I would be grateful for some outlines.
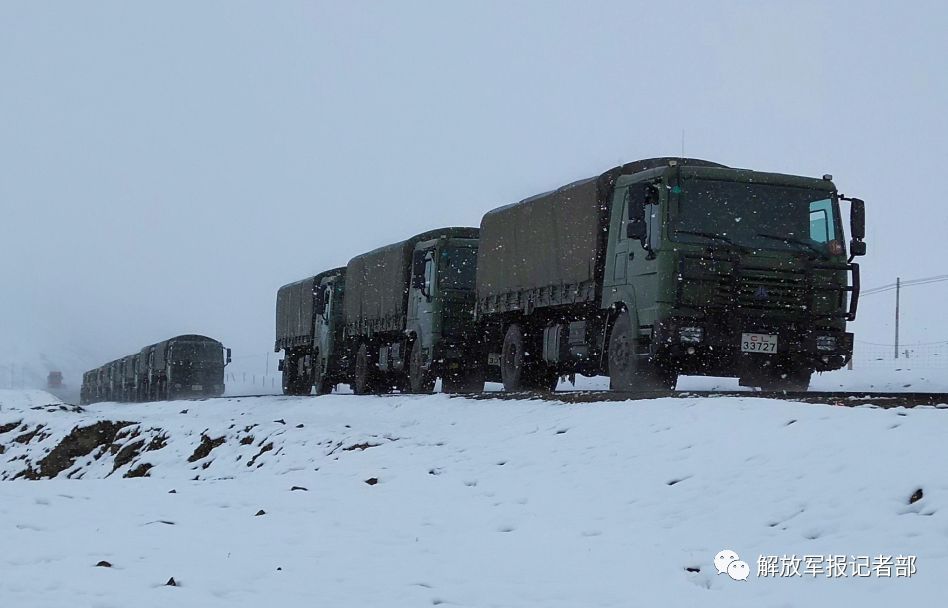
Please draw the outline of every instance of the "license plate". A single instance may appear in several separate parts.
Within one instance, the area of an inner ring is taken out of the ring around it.
[[[192,385],[191,388],[192,390],[196,391],[203,390],[203,385]]]
[[[769,334],[747,333],[742,333],[741,338],[741,352],[777,353],[777,346],[778,336]]]

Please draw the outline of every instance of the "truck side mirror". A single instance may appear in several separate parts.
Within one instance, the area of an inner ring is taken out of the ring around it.
[[[647,236],[645,219],[636,219],[631,219],[626,226],[626,234],[627,238],[637,240],[643,241]]]
[[[865,204],[863,199],[853,198],[849,199],[851,203],[850,216],[850,230],[852,238],[850,245],[850,253],[851,257],[861,256],[866,254],[866,245],[863,241],[865,234]]]
[[[231,363],[232,359],[232,355],[231,348],[226,348],[226,361],[225,365]]]
[[[862,199],[854,198],[851,201],[850,219],[851,221],[851,235],[853,239],[858,240],[865,238],[865,204]]]
[[[423,289],[425,284],[425,267],[426,251],[415,251],[413,254],[412,266],[411,285],[414,288]]]

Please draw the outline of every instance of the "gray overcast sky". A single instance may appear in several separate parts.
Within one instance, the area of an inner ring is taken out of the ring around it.
[[[274,293],[279,285],[345,262],[355,254],[441,224],[477,225],[484,211],[634,159],[679,153],[684,130],[686,154],[755,169],[810,175],[832,173],[843,192],[867,199],[869,255],[863,260],[865,286],[944,273],[948,211],[941,188],[946,160],[948,89],[948,5],[940,2],[717,2],[165,2],[156,3],[98,2],[2,2],[0,11],[0,360],[44,353],[60,367],[95,365],[171,335],[193,330],[220,338],[240,353],[264,353],[272,346]],[[942,309],[948,282],[905,292],[906,340],[948,340]],[[859,339],[891,342],[891,297],[867,297],[856,330]]]

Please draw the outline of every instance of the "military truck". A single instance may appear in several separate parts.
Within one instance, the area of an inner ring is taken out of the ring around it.
[[[84,373],[80,393],[83,404],[101,401],[149,401],[195,397],[218,396],[224,393],[224,367],[231,362],[231,350],[224,348],[219,341],[204,336],[191,334],[178,336],[146,347],[136,354],[126,356]]]
[[[358,394],[389,392],[394,389],[416,393],[430,392],[439,376],[445,392],[470,392],[482,389],[484,367],[478,358],[470,356],[471,345],[477,343],[477,332],[473,322],[475,268],[477,259],[478,229],[457,227],[432,230],[353,258],[347,265],[347,285],[345,301],[345,337],[355,357],[351,372],[352,390]]]
[[[806,390],[813,372],[839,369],[851,358],[853,337],[845,323],[855,318],[859,289],[859,268],[852,257],[864,254],[864,202],[840,195],[830,176],[812,178],[736,169],[697,159],[656,158],[629,163],[595,176],[487,213],[482,219],[477,270],[477,319],[483,325],[490,375],[501,379],[506,390],[553,389],[562,375],[608,375],[612,389],[628,391],[673,388],[679,374],[739,377],[741,384],[775,390]],[[847,258],[839,201],[851,201],[851,241]]]
[[[347,380],[346,372],[349,366],[349,355],[342,337],[344,325],[342,307],[345,295],[345,268],[336,268],[281,287],[277,293],[276,316],[276,336],[274,352],[284,351],[284,358],[279,361],[279,369],[282,373],[282,384],[284,395],[308,395],[315,386],[316,394],[325,394],[331,392],[334,386]]]

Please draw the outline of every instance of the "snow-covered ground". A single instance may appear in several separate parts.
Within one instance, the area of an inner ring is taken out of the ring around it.
[[[813,374],[810,391],[916,392],[948,392],[948,366],[942,361],[887,360],[883,361],[861,362],[856,369],[843,369],[830,372]],[[277,374],[259,375],[237,373],[227,375],[227,395],[235,396],[267,394],[279,394],[281,390],[281,380]],[[740,387],[737,378],[683,376],[678,380],[677,389],[694,391],[703,390],[742,391],[752,392],[750,388]],[[559,382],[558,391],[586,390],[608,390],[609,382],[607,377],[588,378],[577,376],[575,386],[566,381]],[[485,389],[489,391],[503,390],[500,384],[488,383]],[[348,387],[339,386],[340,392],[349,392]]]
[[[444,396],[253,398],[147,404],[97,404],[78,411],[41,392],[0,391],[0,478],[0,572],[0,606],[563,606],[847,606],[937,605],[944,596],[948,557],[947,411],[931,408],[885,410],[811,405],[754,398],[673,398],[576,406],[550,402],[452,399]],[[890,578],[871,568],[867,577],[810,576],[758,577],[758,556],[845,556],[846,561],[893,557]],[[741,583],[715,571],[713,557],[729,548],[750,565],[750,577]],[[915,557],[915,575],[896,577],[896,557]],[[57,472],[56,478],[27,482],[27,477]],[[147,477],[124,478],[132,470]]]

